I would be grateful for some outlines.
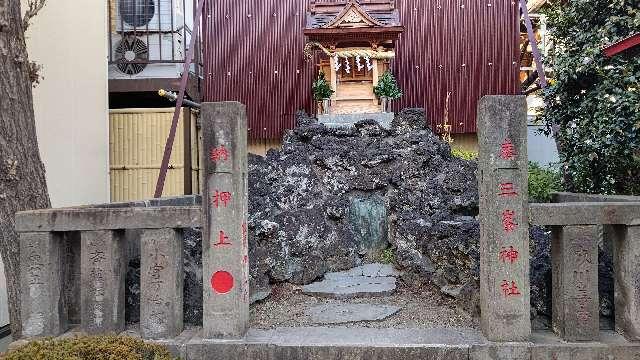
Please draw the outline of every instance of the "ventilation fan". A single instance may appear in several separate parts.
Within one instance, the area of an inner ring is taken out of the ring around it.
[[[120,41],[115,51],[115,61],[116,59],[118,69],[123,73],[129,75],[136,75],[142,72],[148,64],[139,62],[144,61],[148,61],[149,57],[149,50],[144,41],[134,36],[127,36]]]
[[[150,23],[155,15],[155,0],[119,0],[119,10],[123,21],[129,25],[135,27],[143,27]]]

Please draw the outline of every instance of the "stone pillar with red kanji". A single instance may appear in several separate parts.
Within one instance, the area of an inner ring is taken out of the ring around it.
[[[531,335],[530,309],[528,208],[527,108],[525,96],[486,96],[480,100],[478,115],[478,135],[480,152],[478,174],[480,197],[480,272],[481,324],[484,335],[491,341],[502,342],[512,342],[527,341]]]
[[[205,103],[202,108],[203,154],[204,173],[203,206],[204,225],[203,234],[203,337],[211,339],[218,338],[239,338],[244,336],[248,328],[249,316],[249,284],[247,228],[248,201],[247,164],[247,119],[245,106],[236,102],[223,102],[219,103]]]

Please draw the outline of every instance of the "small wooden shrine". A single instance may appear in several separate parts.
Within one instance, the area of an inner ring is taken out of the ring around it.
[[[400,24],[398,11],[395,5],[395,0],[339,0],[331,2],[320,0],[312,0],[308,14],[306,28],[304,32],[307,37],[305,52],[309,57],[314,57],[313,49],[319,49],[320,56],[315,57],[319,71],[323,72],[335,92],[331,99],[329,114],[341,114],[378,113],[382,112],[381,101],[373,94],[379,78],[389,67],[389,63],[395,56],[395,42],[404,29]]]

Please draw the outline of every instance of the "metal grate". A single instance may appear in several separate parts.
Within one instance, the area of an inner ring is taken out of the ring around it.
[[[199,77],[202,73],[202,58],[200,42],[201,35],[192,33],[194,11],[196,4],[196,0],[107,0],[109,12],[109,63],[117,65],[119,70],[124,73],[130,75],[132,70],[142,71],[150,64],[182,64],[188,49],[188,45],[192,36],[197,36],[195,57],[191,71]],[[146,48],[146,51],[131,51],[132,44],[138,49]]]

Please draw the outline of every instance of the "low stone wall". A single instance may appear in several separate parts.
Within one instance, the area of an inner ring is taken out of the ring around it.
[[[482,333],[463,330],[413,330],[396,337],[391,329],[375,331],[358,340],[366,330],[342,331],[320,328],[246,332],[248,304],[245,291],[237,291],[230,297],[203,302],[202,274],[203,253],[218,245],[228,245],[221,231],[208,232],[206,247],[196,239],[203,224],[203,211],[222,200],[216,197],[197,207],[198,197],[64,209],[18,212],[15,225],[20,235],[23,333],[27,338],[61,335],[78,323],[80,331],[91,334],[124,333],[157,340],[188,360],[254,358],[345,358],[362,359],[388,357],[448,359],[636,359],[640,353],[640,266],[640,200],[600,197],[594,202],[588,195],[560,194],[555,198],[588,201],[547,204],[526,204],[526,174],[516,161],[481,164],[483,237],[478,251],[483,267],[479,296],[483,307]],[[352,180],[364,191],[377,191],[382,175],[393,186],[414,192],[396,194],[391,206],[401,216],[411,217],[412,207],[404,207],[398,197],[424,195],[424,186],[446,189],[451,208],[436,210],[429,216],[449,226],[453,215],[462,223],[459,212],[475,204],[473,194],[462,195],[443,178],[415,182],[417,172],[424,171],[425,161],[420,165],[399,163],[393,168],[370,170],[391,160],[385,152],[375,152],[378,159],[366,166],[375,177],[363,181],[349,176],[328,178],[336,186]],[[529,224],[548,226],[552,228],[551,262],[553,282],[553,330],[557,335],[532,333],[529,320],[530,300],[528,277],[530,262],[527,236]],[[600,332],[598,297],[598,245],[602,238],[611,243],[615,281],[616,332]],[[218,222],[210,215],[206,224],[231,226],[243,247],[223,260],[242,281],[240,289],[246,286],[247,243],[245,221],[246,199],[228,215]],[[284,177],[287,195],[278,209],[291,206],[296,216],[283,217],[305,234],[297,249],[287,247],[287,253],[302,257],[308,249],[308,225],[299,214],[308,214],[295,189],[314,185]],[[506,110],[522,106],[522,98],[489,97],[483,115],[491,119],[499,109],[515,125],[525,112]],[[345,141],[364,136],[362,147],[390,146],[380,139],[389,133],[374,123],[358,123]],[[255,241],[270,241],[273,246],[288,246],[271,224],[253,222],[248,228],[257,233]],[[298,130],[301,143],[284,147],[284,154],[291,156],[328,130],[312,125]],[[392,131],[401,131],[400,140],[419,152],[433,134],[421,130],[418,135],[404,132],[401,116]],[[335,207],[322,206],[322,216],[309,218],[310,225],[327,219],[346,227],[345,202]],[[246,183],[238,173],[217,169],[232,182],[221,184],[209,178],[209,186],[233,186],[231,195],[246,191]],[[371,212],[367,207],[380,208],[379,202],[351,202],[350,210],[360,222],[362,214],[394,217],[384,212]],[[231,116],[223,123],[234,124],[234,115],[245,116],[239,104],[222,104],[211,108],[218,117]],[[330,168],[337,166],[333,143],[314,144],[326,148],[327,157],[306,159]],[[431,156],[432,166],[471,165],[451,158],[450,154]],[[125,332],[125,314],[132,314],[139,308],[139,331]],[[514,137],[517,148],[523,146],[514,129],[491,138],[511,150],[504,137]],[[299,270],[321,276],[325,269],[301,262]],[[193,310],[193,324],[205,319],[202,328],[183,330],[190,316],[185,309]],[[483,170],[510,178],[500,184],[483,176]],[[135,306],[135,295],[125,296],[125,289],[138,285],[140,306]],[[189,302],[187,287],[195,286],[202,297]],[[249,259],[254,262],[266,258],[255,245]],[[394,180],[384,174],[395,169],[407,179]],[[223,127],[209,136],[218,140],[227,138]],[[271,199],[267,192],[252,205],[259,207]],[[216,298],[225,296],[231,292],[217,288],[211,279]],[[504,240],[515,228],[521,229],[510,238],[515,243],[510,249]],[[126,266],[129,259],[139,262],[139,279],[135,279],[136,265]],[[400,231],[396,228],[395,246],[402,248]],[[214,265],[222,252],[207,259]],[[247,163],[240,159],[233,167],[243,168]],[[420,200],[426,206],[437,199],[428,198]],[[280,264],[264,264],[274,272]],[[496,216],[503,221],[483,220],[488,216]],[[340,193],[328,196],[338,202]],[[437,254],[440,248],[431,248],[427,252]],[[337,239],[317,237],[327,243]],[[209,275],[213,266],[204,266]],[[307,170],[298,167],[297,175]],[[512,217],[509,211],[522,213]],[[498,198],[509,195],[510,201]],[[315,193],[318,198],[328,194]]]

